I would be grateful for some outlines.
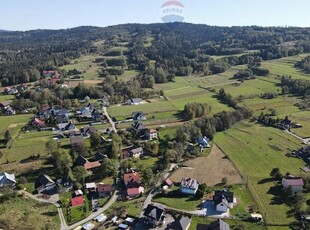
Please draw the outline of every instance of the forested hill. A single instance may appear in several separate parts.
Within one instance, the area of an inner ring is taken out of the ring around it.
[[[55,69],[69,63],[73,59],[77,58],[84,54],[95,53],[102,55],[120,43],[128,43],[128,49],[124,55],[128,56],[125,64],[128,68],[138,70],[146,74],[154,76],[156,82],[162,83],[168,80],[167,75],[185,76],[194,73],[202,73],[209,74],[223,72],[231,65],[257,63],[261,60],[266,60],[284,57],[310,51],[310,28],[253,27],[221,27],[189,24],[183,23],[173,30],[165,24],[152,24],[148,25],[138,24],[127,24],[102,28],[86,26],[61,30],[35,30],[23,32],[0,32],[0,84],[4,86],[34,81],[40,78],[43,69]],[[211,59],[210,55],[237,55],[231,57],[218,60]],[[93,43],[100,40],[105,42],[100,46]],[[155,68],[150,67],[150,63],[155,63]],[[151,42],[151,45],[145,45]]]

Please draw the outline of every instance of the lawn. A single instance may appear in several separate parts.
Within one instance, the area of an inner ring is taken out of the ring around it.
[[[0,228],[5,229],[32,229],[36,230],[45,229],[59,229],[60,222],[57,210],[55,206],[46,204],[39,203],[31,199],[24,197],[15,197],[0,204]]]
[[[237,226],[244,226],[243,230],[244,229],[251,230],[266,230],[266,227],[262,224],[264,223],[258,223],[244,222],[236,220],[232,220],[224,219],[225,222],[229,224],[231,229],[235,229],[233,228]],[[215,220],[216,219],[212,219],[204,217],[194,217],[196,216],[192,217],[191,226],[190,224],[189,230],[196,230],[196,227],[198,223],[201,224],[209,224]]]
[[[187,211],[193,210],[197,210],[201,202],[201,199],[197,199],[190,196],[188,196],[180,194],[179,189],[180,188],[175,186],[170,189],[172,190],[168,191],[174,194],[172,195],[163,196],[162,194],[157,194],[157,195],[153,197],[152,201],[154,202],[161,203],[169,207],[181,210],[189,210]]]
[[[295,220],[292,216],[286,214],[291,210],[287,205],[275,202],[275,191],[276,185],[274,181],[269,179],[269,174],[273,168],[278,167],[283,174],[289,172],[295,175],[300,175],[300,167],[305,166],[302,160],[284,156],[292,149],[296,149],[301,147],[300,141],[280,130],[268,127],[262,127],[258,125],[242,123],[229,130],[216,135],[215,142],[225,153],[235,165],[245,180],[247,181],[248,187],[261,212],[267,215],[267,220],[268,224],[288,224]]]
[[[16,137],[16,139],[12,141],[11,146],[10,148],[3,150],[4,157],[2,158],[9,160],[10,162],[13,161],[19,161],[27,158],[34,155],[36,156],[39,154],[42,158],[42,156],[46,156],[48,153],[45,147],[46,142],[54,135],[51,131],[41,131],[43,132],[38,132],[20,133],[18,137]]]
[[[302,125],[303,127],[301,128],[291,129],[292,132],[304,138],[310,138],[310,115],[309,111],[300,111],[295,113],[289,114],[288,118]]]
[[[146,199],[143,197],[140,198],[128,201],[123,202],[123,201],[116,202],[107,210],[105,212],[108,217],[113,217],[114,215],[114,211],[122,207],[123,207],[126,209],[127,213],[127,215],[137,217],[139,216],[142,210],[144,201]]]
[[[85,218],[90,215],[90,210],[89,201],[86,195],[84,195],[84,205],[76,207],[70,207],[70,206],[62,208],[64,216],[66,219],[67,224],[71,225]],[[61,200],[66,200],[66,203],[68,203],[68,205],[71,200],[71,192],[68,192],[61,194]]]
[[[149,157],[146,159],[136,159],[128,160],[133,162],[133,167],[137,169],[138,171],[139,169],[140,168],[136,168],[142,164],[144,166],[148,168],[153,168],[158,160],[158,158],[156,157]]]
[[[308,53],[309,54],[304,54],[297,56],[288,57],[280,59],[262,62],[262,67],[270,70],[271,74],[276,75],[290,75],[295,79],[310,79],[310,75],[305,73],[304,72],[300,70],[295,68],[294,65],[297,61],[299,61],[308,55],[310,54]]]
[[[255,212],[259,210],[258,209],[257,205],[253,199],[253,198],[250,192],[246,186],[242,185],[235,185],[229,190],[235,193],[234,194],[234,195],[237,199],[238,205],[232,209],[231,208],[230,213],[238,218],[239,216],[239,218],[245,214],[248,215],[248,208],[251,207],[252,207]]]
[[[0,103],[6,101],[14,99],[14,95],[0,95]]]
[[[6,116],[0,116],[0,136],[2,136],[6,129],[13,129],[20,125],[24,125],[29,122],[29,119],[34,115],[26,114],[28,115],[24,115]]]
[[[175,138],[175,133],[177,128],[175,127],[168,127],[166,128],[161,128],[159,131],[159,137],[162,139],[164,139],[166,135],[170,137],[171,139]]]

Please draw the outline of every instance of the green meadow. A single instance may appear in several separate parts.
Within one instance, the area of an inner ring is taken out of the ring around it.
[[[301,147],[300,141],[294,137],[287,134],[280,130],[268,127],[263,127],[257,124],[241,123],[227,131],[217,134],[214,141],[224,152],[233,163],[246,181],[249,189],[255,201],[258,205],[260,212],[266,215],[268,224],[289,224],[295,220],[294,216],[289,215],[290,207],[278,201],[276,197],[279,187],[275,181],[270,179],[269,175],[272,169],[278,167],[283,174],[289,172],[294,175],[300,175],[300,168],[306,165],[301,159],[293,158],[289,158],[285,155],[292,149],[296,149]]]

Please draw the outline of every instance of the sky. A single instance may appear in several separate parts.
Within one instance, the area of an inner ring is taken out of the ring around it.
[[[63,29],[86,25],[105,27],[105,26],[129,23],[155,23],[162,22],[161,17],[161,7],[165,0],[0,0],[0,29],[24,31],[34,29]],[[310,0],[179,0],[185,7],[183,15],[186,22],[201,24],[224,26],[238,26],[247,25],[270,26],[293,26],[310,27]]]

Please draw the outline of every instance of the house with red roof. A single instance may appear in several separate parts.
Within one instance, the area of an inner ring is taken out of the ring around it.
[[[167,179],[163,181],[162,185],[165,186],[169,186],[169,187],[173,186],[173,183],[170,178],[167,178]]]
[[[128,188],[127,191],[127,198],[129,199],[133,199],[139,197],[143,192],[144,194],[144,188],[141,186],[140,186],[136,188]]]
[[[35,126],[44,127],[45,126],[45,122],[37,118],[34,118],[33,122],[32,120],[32,125]]]
[[[301,192],[303,189],[304,183],[302,178],[300,177],[295,177],[291,175],[290,175],[283,178],[282,179],[282,186],[285,188],[291,188],[293,192]]]
[[[83,166],[87,171],[91,171],[95,169],[96,168],[100,167],[100,165],[101,165],[99,161],[95,161],[91,162],[87,160],[87,159],[80,155],[79,155],[75,162],[75,165],[78,166]]]
[[[99,197],[105,197],[110,196],[112,195],[113,189],[112,185],[108,185],[107,183],[107,185],[103,184],[97,184],[97,190]]]
[[[139,174],[136,172],[133,171],[129,173],[125,173],[124,176],[124,183],[127,188],[130,188],[139,187],[141,183],[141,180]]]
[[[141,179],[138,173],[134,171],[130,171],[132,172],[126,173],[124,175],[124,183],[127,189],[127,197],[128,199],[132,199],[137,197],[141,195],[140,194],[144,193],[144,189],[141,185]]]
[[[77,196],[79,197],[75,197],[71,199],[71,206],[74,207],[84,205],[84,197],[82,196]]]

